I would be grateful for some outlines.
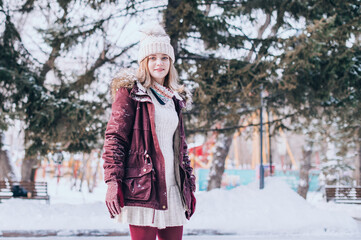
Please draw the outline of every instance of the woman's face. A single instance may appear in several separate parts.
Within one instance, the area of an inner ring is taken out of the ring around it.
[[[165,77],[166,77],[169,71],[170,67],[170,58],[169,56],[165,54],[157,53],[158,54],[153,54],[148,56],[148,68],[151,76],[153,80],[157,81],[159,84],[163,85]]]

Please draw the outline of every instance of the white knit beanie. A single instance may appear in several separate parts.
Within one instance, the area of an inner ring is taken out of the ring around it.
[[[174,60],[175,62],[174,50],[170,43],[170,39],[163,28],[163,27],[158,24],[151,24],[153,25],[149,25],[142,27],[140,31],[143,33],[143,37],[140,42],[140,47],[138,57],[138,63],[139,63],[146,57],[152,54],[160,53],[165,54],[167,54],[171,59],[174,64]]]

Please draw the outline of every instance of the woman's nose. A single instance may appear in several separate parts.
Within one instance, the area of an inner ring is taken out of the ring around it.
[[[162,65],[162,63],[161,59],[157,59],[156,61],[156,65]]]

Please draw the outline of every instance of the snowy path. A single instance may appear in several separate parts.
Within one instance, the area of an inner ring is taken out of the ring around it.
[[[186,236],[182,238],[185,240],[266,240],[264,239],[271,240],[359,240],[361,237],[355,237],[335,236],[329,235],[331,236],[294,236],[290,235],[276,236],[263,235],[255,236],[229,236],[225,235],[217,236],[210,236],[205,235],[201,236]],[[130,237],[47,237],[43,238],[39,238],[42,240],[103,240],[101,239],[110,240],[130,240]],[[19,240],[19,238],[1,238],[7,240]],[[40,240],[37,238],[26,238],[26,240]]]
[[[325,202],[321,193],[311,194],[307,201],[300,197],[284,183],[276,179],[268,179],[264,190],[260,191],[256,183],[230,190],[217,189],[209,192],[197,192],[197,210],[191,221],[185,227],[185,234],[198,234],[184,236],[183,240],[232,240],[236,239],[245,240],[354,240],[361,240],[361,222],[353,219],[361,219],[361,206],[353,204],[338,204]],[[0,204],[0,239],[27,240],[69,240],[73,239],[86,240],[96,240],[109,239],[130,240],[130,237],[106,237],[98,235],[113,233],[123,234],[128,232],[128,227],[109,218],[104,201],[106,190],[106,184],[101,185],[92,194],[85,192],[71,191],[69,181],[58,185],[50,180],[51,204],[17,199],[12,199]],[[231,233],[236,235],[217,235],[217,233]],[[32,237],[2,237],[16,235]],[[51,237],[33,237],[39,234]],[[83,237],[73,237],[77,235],[83,235]]]

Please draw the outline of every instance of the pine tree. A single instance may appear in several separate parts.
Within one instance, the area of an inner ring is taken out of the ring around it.
[[[323,5],[310,2],[310,8],[315,9],[308,14],[316,17],[313,22],[308,22],[307,26],[301,34],[291,37],[284,42],[285,51],[277,59],[276,69],[282,69],[282,75],[275,81],[273,86],[277,92],[278,102],[270,101],[274,108],[288,106],[295,112],[292,124],[301,123],[302,129],[309,129],[315,127],[313,119],[322,119],[327,123],[327,127],[334,126],[332,133],[335,138],[331,142],[340,143],[349,143],[343,147],[338,148],[344,151],[338,155],[345,158],[346,149],[351,150],[350,146],[355,146],[359,142],[360,130],[359,114],[360,100],[361,75],[360,44],[352,40],[352,36],[358,36],[360,31],[360,17],[361,9],[357,1],[338,1],[333,4],[329,3]],[[345,161],[338,161],[338,167],[343,162],[345,168],[349,169],[349,165]],[[324,159],[327,165],[333,159]],[[324,172],[333,168],[328,167],[323,169]],[[329,136],[324,135],[327,139]]]
[[[99,12],[105,7],[115,6],[116,1],[80,1],[60,0],[46,5],[40,1],[27,1],[23,3],[1,4],[1,13],[6,20],[4,30],[2,34],[1,53],[0,83],[2,87],[0,98],[2,104],[0,124],[2,130],[6,129],[11,119],[21,119],[26,123],[25,136],[26,155],[22,165],[22,180],[33,180],[39,157],[46,154],[60,144],[62,150],[72,152],[83,151],[88,152],[94,148],[99,147],[105,128],[104,109],[108,108],[110,104],[104,93],[96,93],[90,98],[85,96],[92,94],[91,84],[97,81],[98,77],[96,71],[107,64],[112,63],[132,48],[135,44],[125,47],[122,51],[109,53],[114,48],[113,44],[105,44],[95,62],[85,67],[82,74],[69,75],[57,61],[66,55],[71,55],[74,48],[95,37],[106,39],[105,24],[115,16],[103,16],[103,18],[94,19],[86,17],[86,10],[82,17],[72,14],[73,8],[92,9]],[[45,62],[40,62],[31,55],[24,46],[21,37],[14,24],[14,17],[18,10],[25,15],[30,15],[40,8],[45,12],[55,13],[49,17],[50,21],[48,28],[38,29],[45,42],[51,50]],[[127,1],[120,11],[124,16],[137,14],[136,1]],[[50,84],[46,82],[48,73],[52,71],[59,84]]]
[[[172,44],[175,49],[178,62],[177,66],[181,76],[186,75],[184,82],[195,86],[193,108],[185,114],[189,121],[188,128],[193,128],[192,132],[206,132],[217,124],[221,126],[217,141],[218,145],[210,176],[209,189],[219,187],[224,169],[224,162],[228,152],[232,137],[241,116],[250,114],[259,102],[258,95],[258,88],[265,76],[258,75],[260,70],[265,65],[261,63],[250,66],[248,61],[237,56],[228,58],[219,54],[222,48],[227,49],[239,50],[245,48],[245,42],[249,40],[239,27],[228,22],[240,16],[243,10],[237,2],[231,1],[225,3],[221,1],[170,1],[165,11],[164,18],[168,32],[173,40]],[[211,15],[211,8],[217,8],[222,10],[222,14]],[[203,53],[199,52],[202,48],[195,50],[191,48],[195,45],[204,46]]]
[[[335,96],[346,97],[345,89],[359,89],[359,48],[355,43],[351,48],[344,46],[352,35],[359,36],[360,11],[358,1],[327,2],[313,1],[188,1],[170,1],[165,13],[165,20],[168,32],[174,40],[172,44],[176,50],[179,71],[186,76],[184,82],[194,87],[194,107],[186,115],[190,124],[187,125],[190,132],[208,132],[217,123],[221,123],[221,129],[212,129],[221,132],[228,132],[228,138],[224,138],[224,134],[219,134],[223,140],[219,139],[221,147],[226,145],[226,149],[217,149],[221,156],[213,165],[215,181],[210,188],[219,187],[227,152],[228,139],[238,127],[239,118],[256,111],[259,107],[259,94],[261,84],[268,93],[265,102],[267,108],[281,118],[290,119],[292,123],[307,128],[312,119],[318,118],[320,112],[327,113],[326,109],[331,112],[336,109],[326,105],[339,105],[330,102]],[[260,33],[268,28],[268,36],[260,35],[256,38],[247,37],[245,26],[234,24],[241,16],[254,25],[260,16],[266,16],[266,22],[259,29]],[[225,57],[229,50],[236,52],[242,49],[249,53],[244,58],[237,54]],[[273,124],[275,130],[286,127],[285,122],[279,120]],[[302,20],[306,24],[293,31],[292,26]],[[289,36],[282,36],[281,32],[291,28]],[[286,126],[299,132],[300,127]],[[339,78],[345,88],[339,88]],[[205,46],[195,49],[191,45]],[[255,11],[260,11],[264,14],[255,15]],[[212,10],[217,9],[217,14],[212,14]]]

